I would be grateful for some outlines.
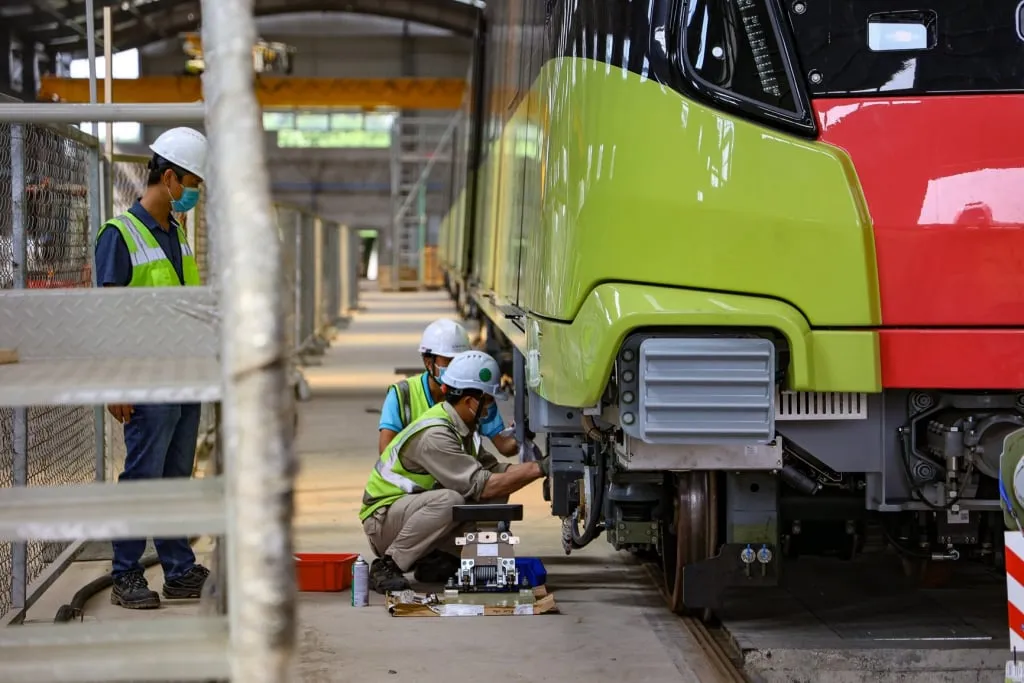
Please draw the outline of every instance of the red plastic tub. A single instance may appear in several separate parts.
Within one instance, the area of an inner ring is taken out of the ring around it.
[[[304,592],[335,592],[347,589],[351,584],[351,578],[352,566],[359,554],[303,553],[296,553],[296,576],[298,590]]]

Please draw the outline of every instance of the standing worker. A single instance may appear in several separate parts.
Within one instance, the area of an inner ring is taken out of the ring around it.
[[[180,127],[163,132],[150,147],[154,154],[149,162],[147,185],[143,194],[128,211],[106,222],[98,231],[95,254],[98,287],[163,287],[200,286],[198,266],[185,234],[171,213],[191,211],[199,199],[199,186],[204,177],[208,148],[205,136],[192,128]],[[123,425],[126,450],[125,466],[117,481],[191,477],[194,465],[201,409],[198,403],[176,404],[109,405],[107,410]],[[113,588],[110,602],[131,609],[152,609],[160,606],[160,596],[149,588],[140,563],[147,539],[121,539],[113,541]],[[164,572],[163,597],[170,599],[197,599],[210,572],[198,563],[187,538],[153,539]]]
[[[460,561],[454,540],[461,526],[453,522],[453,507],[471,501],[504,501],[512,493],[548,475],[548,459],[517,464],[504,463],[476,446],[472,437],[480,419],[499,397],[504,399],[497,362],[484,352],[470,351],[457,355],[448,366],[442,380],[444,400],[425,411],[421,417],[398,433],[381,455],[366,485],[359,517],[370,545],[377,556],[370,568],[370,585],[379,593],[409,588],[403,573],[415,568],[415,579],[425,583],[443,582],[457,570]]]
[[[452,319],[439,319],[427,326],[423,333],[419,348],[425,371],[414,378],[403,380],[390,386],[385,398],[378,427],[379,432],[378,452],[382,453],[396,435],[443,399],[441,384],[448,365],[455,356],[471,349],[468,334],[462,325]],[[479,423],[479,433],[490,439],[500,453],[507,456],[515,455],[519,448],[512,430],[506,428],[496,404],[491,403],[487,413]]]

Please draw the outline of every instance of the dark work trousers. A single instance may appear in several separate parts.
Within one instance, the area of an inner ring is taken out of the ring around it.
[[[201,409],[201,404],[154,404],[135,406],[129,422],[123,426],[127,453],[124,471],[117,481],[169,478],[191,478],[195,458]],[[195,556],[187,538],[153,539],[164,573],[165,581],[173,580],[187,573],[195,564]],[[127,539],[113,541],[113,577],[142,568],[139,561],[145,550],[146,539]]]

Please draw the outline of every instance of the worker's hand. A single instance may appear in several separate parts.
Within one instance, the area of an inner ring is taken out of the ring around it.
[[[511,392],[514,387],[514,381],[513,377],[506,374],[503,374],[500,379],[500,387],[503,391],[507,392]]]
[[[500,436],[515,437],[516,425],[514,420],[507,428],[499,433]],[[536,433],[532,431],[527,427],[524,430],[524,435],[527,440],[533,441],[536,437]]]
[[[529,440],[527,440],[520,444],[519,453],[519,458],[521,462],[540,461],[543,457],[542,453],[535,443]]]
[[[108,406],[108,412],[120,423],[125,424],[129,422],[134,410],[133,406],[129,404],[113,404]]]

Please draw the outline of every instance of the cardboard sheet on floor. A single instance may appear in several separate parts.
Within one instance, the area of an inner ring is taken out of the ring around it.
[[[391,615],[397,617],[454,617],[477,616],[527,616],[558,613],[558,608],[553,595],[548,593],[545,586],[534,588],[534,603],[508,606],[465,604],[445,604],[443,593],[438,594],[439,604],[427,604],[400,602],[397,596],[389,593],[386,598],[386,607]],[[426,594],[416,593],[416,599],[426,602]]]

